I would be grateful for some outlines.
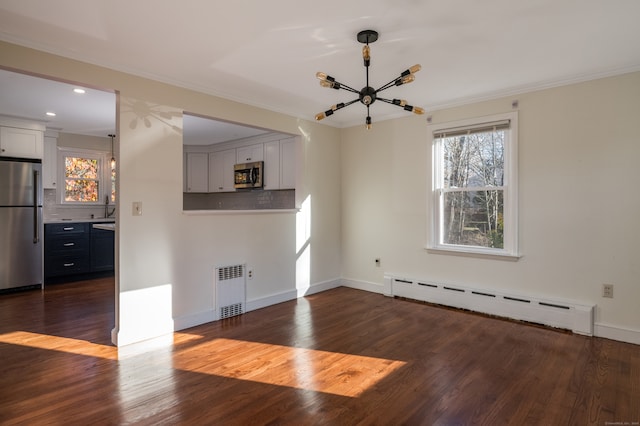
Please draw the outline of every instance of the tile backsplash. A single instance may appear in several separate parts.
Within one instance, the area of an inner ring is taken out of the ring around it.
[[[43,206],[43,212],[44,222],[59,220],[64,219],[80,220],[93,219],[91,218],[99,219],[105,217],[105,209],[104,205],[98,206],[75,206],[56,204],[56,189],[44,189]],[[110,204],[107,211],[111,214],[116,205]],[[110,218],[114,218],[116,214],[112,213]]]
[[[183,193],[183,210],[257,210],[280,209],[291,209],[295,208],[295,190],[243,190],[234,192],[208,193]]]

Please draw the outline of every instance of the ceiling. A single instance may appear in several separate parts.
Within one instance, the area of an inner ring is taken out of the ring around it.
[[[310,120],[331,105],[356,98],[354,94],[320,87],[314,73],[320,70],[359,90],[366,85],[358,31],[374,28],[381,36],[371,47],[370,85],[377,89],[417,62],[423,66],[413,83],[388,89],[384,97],[404,99],[429,111],[501,96],[514,96],[527,91],[640,70],[640,2],[636,0],[527,1],[491,0],[480,2],[469,0],[326,0],[312,4],[294,0],[216,2],[205,0],[174,2],[111,0],[0,0],[0,36],[2,40]],[[61,112],[79,98],[54,92],[48,97],[45,82],[23,84],[23,78],[12,76],[0,72],[0,113],[42,119],[42,108],[50,108],[45,100],[57,100]],[[52,126],[68,132],[106,134],[114,132],[114,94],[92,90],[83,99],[97,102],[74,116],[82,122],[66,121],[66,113],[49,120]],[[366,108],[358,102],[321,121],[340,128],[364,123]],[[395,106],[377,102],[370,109],[374,122],[410,114]]]

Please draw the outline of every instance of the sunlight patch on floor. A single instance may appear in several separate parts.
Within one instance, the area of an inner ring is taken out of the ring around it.
[[[176,354],[174,360],[174,368],[235,379],[252,381],[272,385],[290,387],[351,397],[357,397],[383,379],[406,364],[406,362],[356,355],[236,340],[220,338],[197,346]]]
[[[174,345],[185,344],[202,338],[202,336],[188,333],[183,333],[175,332],[164,337],[162,346],[157,343],[160,339],[153,339],[123,347],[118,348],[114,346],[97,344],[85,340],[23,331],[16,331],[0,335],[0,343],[31,347],[37,349],[57,351],[71,354],[95,357],[112,360],[116,360],[128,357],[135,356],[149,352],[165,346],[170,347]]]
[[[103,358],[104,359],[117,360],[117,347],[92,343],[85,340],[76,339],[23,331],[16,331],[0,335],[0,343],[4,343],[30,347],[38,349],[57,351],[72,354]]]

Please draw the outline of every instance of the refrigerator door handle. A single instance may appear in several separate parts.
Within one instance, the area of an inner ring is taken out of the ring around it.
[[[39,174],[38,170],[33,170],[33,177],[34,180],[33,185],[34,189],[33,194],[34,194],[33,207],[33,225],[34,223],[33,243],[36,244],[39,242],[39,234],[38,211],[38,193],[39,189],[38,184]]]

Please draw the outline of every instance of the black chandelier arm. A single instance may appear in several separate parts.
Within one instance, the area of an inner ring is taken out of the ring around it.
[[[377,88],[376,92],[380,92],[387,89],[391,87],[398,86],[414,81],[415,77],[414,78],[413,74],[409,74],[406,76],[402,76],[398,77],[384,85],[378,89]]]
[[[360,93],[356,90],[349,86],[339,82],[333,77],[322,72],[317,72],[316,76],[320,81],[320,86],[328,88],[332,88],[336,90],[343,89],[355,93]]]
[[[353,93],[359,93],[359,91],[349,86],[345,85],[341,83],[337,83],[341,86],[337,89],[343,89]]]
[[[397,99],[390,100],[385,98],[377,97],[377,100],[383,101],[383,102],[398,106],[409,112],[413,112],[416,114],[423,114],[424,110],[422,108],[413,106],[408,104],[405,100]]]
[[[417,64],[402,72],[399,77],[396,78],[377,89],[376,92],[382,91],[394,86],[398,86],[412,82],[415,80],[415,73],[421,70],[421,65]]]
[[[317,121],[321,120],[331,115],[336,111],[351,105],[352,104],[359,101],[359,97],[355,99],[345,103],[341,103],[334,105],[329,109],[316,115],[316,117],[315,117]]]
[[[385,90],[389,88],[394,86],[396,81],[399,78],[396,78],[391,81],[380,87],[381,88],[376,89],[376,92],[380,92]]]

